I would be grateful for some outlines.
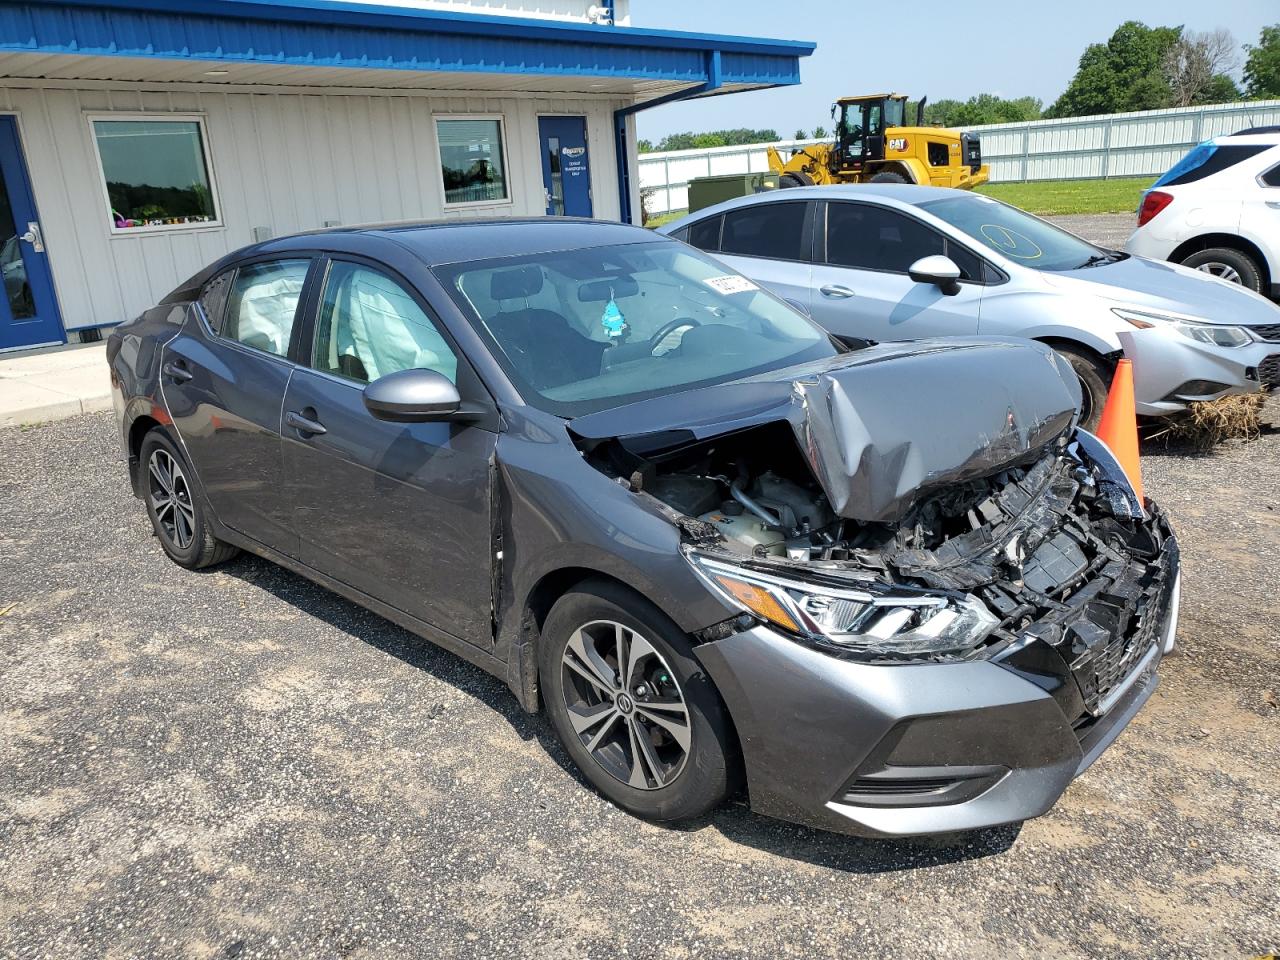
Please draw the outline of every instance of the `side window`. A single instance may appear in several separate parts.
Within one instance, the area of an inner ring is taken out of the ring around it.
[[[688,243],[700,249],[713,252],[719,251],[721,239],[721,226],[723,218],[719,216],[714,216],[700,221],[687,227]]]
[[[317,327],[312,365],[317,369],[365,384],[399,370],[422,368],[435,370],[457,383],[457,357],[436,326],[399,282],[367,266],[333,260],[326,281]]]
[[[967,250],[947,241],[945,237],[919,221],[887,208],[862,203],[829,203],[827,210],[827,263],[834,265],[905,274],[914,261],[926,256],[941,254],[951,257],[960,269],[963,280],[980,280],[983,276],[981,260]]]
[[[210,327],[215,333],[220,333],[224,318],[224,312],[235,270],[231,269],[224,272],[215,277],[206,284],[198,298],[199,303]]]
[[[263,262],[240,267],[235,273],[220,333],[225,337],[262,351],[283,357],[287,355],[294,323],[310,263],[309,258]]]
[[[720,249],[722,253],[765,258],[793,260],[807,260],[804,233],[806,202],[764,202],[725,213]]]
[[[1279,164],[1264,172],[1261,176],[1261,180],[1266,186],[1275,187],[1280,187],[1280,164]]]

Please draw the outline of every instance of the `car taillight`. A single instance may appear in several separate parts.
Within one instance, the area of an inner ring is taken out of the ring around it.
[[[1173,200],[1173,196],[1165,192],[1152,190],[1145,194],[1138,212],[1138,220],[1137,225],[1141,227],[1150,221],[1166,207]]]

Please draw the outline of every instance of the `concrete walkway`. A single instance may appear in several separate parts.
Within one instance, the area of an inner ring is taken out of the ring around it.
[[[0,427],[25,425],[61,419],[82,413],[110,409],[112,405],[104,342],[20,354],[0,354]]]

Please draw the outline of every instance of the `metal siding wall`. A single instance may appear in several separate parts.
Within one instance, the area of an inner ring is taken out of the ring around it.
[[[1080,118],[972,127],[981,137],[984,160],[991,165],[991,182],[1137,176],[1156,176],[1171,167],[1192,146],[1206,139],[1252,126],[1280,124],[1280,100],[1275,100]],[[687,182],[697,177],[767,171],[766,143],[744,146],[644,154],[639,159],[641,187],[651,191],[650,213],[687,209]],[[783,141],[776,145],[785,157],[794,148],[814,141]]]
[[[364,0],[378,5],[411,7],[429,9],[439,9],[453,12],[527,16],[546,19],[585,21],[590,7],[599,3],[599,0],[551,0],[547,2],[514,2],[510,0]],[[614,0],[615,24],[621,26],[629,25],[629,0]]]
[[[327,219],[344,223],[505,215],[541,215],[545,212],[537,118],[540,113],[587,116],[594,208],[597,217],[615,219],[619,215],[612,134],[612,113],[623,101],[471,97],[371,96],[179,92],[160,93],[99,89],[0,87],[0,110],[17,114],[65,326],[68,330],[120,322],[141,312],[212,260],[252,241],[252,227],[267,226],[275,236],[322,227]],[[86,112],[203,113],[223,227],[123,236],[111,235]],[[510,205],[443,210],[434,116],[448,113],[495,114],[504,117]]]

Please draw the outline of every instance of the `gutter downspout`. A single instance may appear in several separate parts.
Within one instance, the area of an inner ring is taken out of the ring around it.
[[[618,109],[614,111],[615,141],[615,151],[618,173],[620,221],[624,223],[632,224],[634,213],[631,200],[632,188],[629,164],[629,148],[626,130],[626,118],[639,111],[690,98],[719,89],[723,86],[721,67],[721,53],[718,49],[707,52],[707,81],[695,87]]]

